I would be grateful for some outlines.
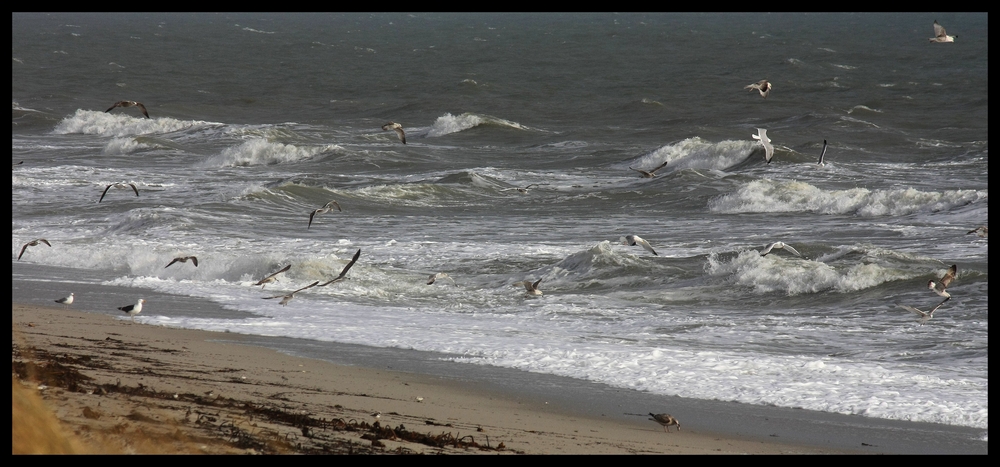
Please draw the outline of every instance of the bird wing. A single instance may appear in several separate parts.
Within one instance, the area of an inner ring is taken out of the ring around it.
[[[137,102],[136,104],[139,108],[146,118],[150,118],[148,114],[147,110],[143,104]]]
[[[650,173],[654,173],[659,170],[663,168],[667,165],[668,162],[666,161],[665,160],[662,164],[654,169],[651,170]]]
[[[825,139],[824,142],[821,154],[819,158],[819,164],[822,165],[824,164],[824,160],[825,154],[827,150],[827,142]]]
[[[254,285],[262,285],[269,279],[273,278],[279,274],[287,271],[290,269],[291,265],[289,265],[285,267],[276,272],[269,275],[262,279]]]
[[[36,241],[39,241],[51,247],[51,244],[45,239],[39,239]]]
[[[428,279],[427,285],[432,285],[435,281],[438,276],[437,274],[431,274]]]
[[[181,258],[175,258],[165,266],[165,269],[172,265],[173,264],[181,260]]]
[[[309,220],[307,227],[308,230],[311,226],[312,221],[313,223],[313,219],[316,214],[322,210],[320,209],[316,209],[318,210],[314,210],[310,215]]]
[[[765,256],[770,253],[776,244],[777,243],[770,243],[764,250],[760,252],[760,256]]]
[[[27,243],[23,245],[18,256],[18,260],[20,260],[30,243]]]
[[[791,246],[786,244],[784,244],[783,249],[784,249],[796,255],[801,257],[801,254]]]
[[[355,254],[352,259],[343,269],[339,276],[340,277],[344,277],[351,268],[357,261],[359,259],[361,252],[360,248]]]
[[[291,295],[295,295],[294,294],[306,289],[316,286],[318,283],[319,285],[319,281],[316,281],[311,284],[302,288],[298,289],[291,293]]]
[[[342,211],[341,207],[337,201],[333,200],[330,201],[323,207],[328,208],[337,207],[338,211],[342,212]]]
[[[941,26],[936,20],[933,25],[935,37],[942,38],[947,36],[945,28]]]
[[[398,137],[403,144],[406,144],[406,140],[404,130],[400,127],[394,128],[394,129]]]
[[[542,280],[543,279],[540,279],[532,284],[531,285],[531,290],[537,290],[539,285]]]
[[[106,110],[106,113],[113,109],[122,105],[123,101],[119,101]],[[935,29],[936,31],[936,28]]]
[[[649,251],[653,254],[657,256],[659,256],[658,255],[653,248],[649,242],[643,239],[637,238],[636,237],[636,242],[640,244],[643,248]]]
[[[191,256],[189,257],[195,267],[198,267],[198,260],[195,256]]]
[[[100,199],[99,198],[99,203],[102,201],[106,194],[113,185],[112,183],[112,185],[108,185],[103,192]]]
[[[957,272],[957,265],[952,265],[949,269],[947,273],[943,276],[939,282],[942,290],[943,290],[949,286],[951,282],[955,279]]]
[[[134,183],[129,183],[129,184],[135,193],[137,197],[139,197],[139,193],[137,187]]]

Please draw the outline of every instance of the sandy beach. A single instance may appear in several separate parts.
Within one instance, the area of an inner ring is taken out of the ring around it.
[[[248,336],[148,326],[99,313],[17,304],[12,305],[14,454],[47,449],[36,441],[19,442],[20,429],[36,418],[18,411],[17,397],[40,397],[45,411],[53,415],[80,452],[125,453],[400,454],[709,454],[848,453],[853,451],[734,438],[671,426],[668,434],[656,422],[637,416],[633,422],[568,413],[522,395],[489,391],[478,385],[417,374],[334,364],[320,360],[290,356],[273,350],[238,343]]]

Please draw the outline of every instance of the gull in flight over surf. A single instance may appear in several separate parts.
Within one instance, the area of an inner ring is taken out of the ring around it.
[[[921,325],[925,323],[933,317],[933,313],[951,298],[945,298],[945,299],[926,312],[918,309],[912,306],[907,305],[897,304],[897,306],[904,309],[914,313],[920,316],[919,321]]]
[[[278,295],[269,297],[265,297],[262,299],[274,299],[279,298],[283,299],[279,303],[284,306],[293,299],[295,294],[303,290],[316,286],[320,281],[316,281],[311,284],[302,288],[296,290],[288,294],[282,295]]]
[[[134,305],[130,305],[119,307],[117,308],[130,316],[134,323],[134,316],[138,314],[142,311],[143,305],[147,300],[140,298]]]
[[[978,237],[982,238],[986,238],[988,235],[988,227],[986,226],[980,226],[975,229],[968,231],[966,235],[975,233]]]
[[[659,256],[658,255],[653,248],[647,241],[640,237],[636,235],[628,235],[620,238],[620,242],[625,245],[631,246],[640,245],[655,256]]]
[[[653,178],[656,176],[655,173],[666,166],[668,162],[664,161],[661,165],[651,170],[647,171],[633,168],[634,167],[629,166],[629,169],[640,173],[643,178]]]
[[[133,183],[117,182],[119,183],[114,183],[107,186],[103,192],[99,200],[99,204],[102,201],[106,194],[112,187],[116,188],[123,189],[131,187],[135,193],[137,197],[139,197],[139,193],[136,185]]]
[[[774,153],[774,149],[771,144],[771,140],[767,137],[766,132],[768,130],[758,128],[758,134],[752,135],[753,139],[760,141],[763,146],[765,150],[765,159],[767,164],[771,163]]]
[[[18,261],[19,261],[29,246],[36,246],[40,244],[38,243],[43,243],[51,248],[51,244],[47,240],[43,238],[39,238],[29,242],[23,245],[18,256]]]
[[[514,285],[523,285],[526,289],[526,294],[531,295],[543,295],[542,291],[540,291],[538,287],[542,279],[539,279],[533,283],[529,280],[527,280],[515,283]]]
[[[394,130],[398,137],[401,142],[405,145],[406,141],[405,133],[403,129],[401,124],[393,122],[389,122],[382,126],[382,129],[385,131]]]
[[[536,186],[540,186],[537,184],[530,184],[524,187],[515,187],[502,189],[499,191],[506,191],[515,190],[523,194],[526,194],[530,188]]]
[[[665,432],[669,432],[668,426],[677,426],[679,432],[680,428],[680,424],[676,418],[668,414],[663,413],[661,414],[657,414],[649,413],[649,415],[653,417],[652,420],[655,421],[664,427]]]
[[[457,287],[457,283],[446,273],[436,273],[430,275],[428,279],[427,285],[431,285],[435,283],[436,280],[441,279],[446,279],[451,281]]]
[[[945,43],[954,42],[956,36],[951,36],[947,35],[945,28],[942,26],[935,20],[933,26],[935,37],[929,38],[929,42]]]
[[[760,252],[760,256],[765,256],[771,253],[772,249],[782,249],[786,250],[795,255],[801,257],[801,254],[791,246],[779,241],[769,244],[764,250]]]
[[[193,256],[184,256],[182,257],[178,257],[174,258],[171,262],[166,265],[165,268],[169,267],[175,263],[180,262],[185,263],[190,260],[196,268],[198,265],[198,261],[197,257]]]
[[[319,285],[321,287],[326,286],[332,283],[338,282],[346,279],[346,274],[357,261],[359,259],[361,252],[360,247],[355,254],[352,259],[342,270],[338,277]]]
[[[765,79],[749,85],[745,86],[745,89],[751,90],[758,90],[761,96],[766,99],[771,91],[772,87],[771,83]]]
[[[325,205],[321,208],[314,210],[310,215],[308,224],[307,229],[311,227],[312,222],[315,215],[327,213],[332,211],[335,206],[339,212],[343,212],[340,206],[334,199]]]
[[[267,276],[253,285],[260,285],[263,289],[266,284],[274,282],[278,280],[277,277],[280,274],[286,272],[290,269],[291,265],[289,265]]]
[[[821,154],[819,158],[818,165],[823,166],[825,166],[825,162],[824,160],[827,149],[827,140],[824,140],[822,149]]]
[[[942,278],[937,282],[930,280],[928,283],[928,288],[932,290],[940,296],[948,299],[952,298],[950,294],[946,289],[956,277],[957,271],[957,265],[952,265]]]
[[[54,300],[57,304],[58,303],[65,305],[71,305],[74,301],[75,294],[73,293],[72,292],[69,296],[61,298]]]
[[[106,114],[107,113],[116,108],[119,107],[125,108],[134,106],[139,108],[140,110],[146,118],[150,118],[148,114],[147,110],[143,104],[139,102],[133,101],[119,101],[106,110]]]

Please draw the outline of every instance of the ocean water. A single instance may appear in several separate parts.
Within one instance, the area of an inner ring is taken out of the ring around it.
[[[988,15],[974,14],[431,14],[14,14],[12,18],[12,163],[12,206],[12,269],[23,263],[69,268],[108,284],[214,301],[233,313],[174,313],[170,303],[149,302],[136,320],[150,324],[442,352],[460,361],[566,376],[653,393],[974,427],[988,430],[988,240],[966,232],[988,222]],[[928,309],[941,301],[925,284],[958,265],[949,300],[923,325],[899,304]],[[267,298],[336,277],[359,248],[362,254],[345,281],[301,291],[285,306]],[[929,44],[934,19],[959,38],[952,44]],[[776,151],[770,165],[752,135],[765,128]],[[763,78],[774,84],[767,100],[743,87]],[[132,108],[105,110],[120,99],[144,102],[151,119]],[[632,233],[650,241],[658,256],[619,240]],[[802,257],[778,250],[762,257],[758,252],[775,240],[792,245]],[[404,125],[407,145],[380,127],[391,120]],[[334,199],[344,211],[318,214],[308,228],[309,214]],[[542,296],[527,296],[519,281],[541,279]],[[254,283],[287,264],[291,269],[263,289]],[[163,267],[177,255],[196,255],[200,261]],[[18,262],[23,243],[45,237],[53,245],[29,247]],[[667,162],[653,179],[629,168],[650,170]],[[829,144],[824,167],[816,163],[825,139]],[[454,279],[425,284],[438,271]],[[116,182],[134,183],[138,190],[110,188]]]

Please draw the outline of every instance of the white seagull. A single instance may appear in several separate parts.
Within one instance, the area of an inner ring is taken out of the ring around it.
[[[620,238],[620,242],[625,245],[632,246],[639,245],[656,256],[658,255],[653,248],[647,241],[636,235],[628,235]]]
[[[121,182],[117,182],[119,183],[114,183],[107,186],[103,192],[99,200],[99,204],[102,201],[106,194],[112,187],[117,188],[122,188],[122,189],[131,187],[135,193],[137,197],[139,197],[139,193],[135,184],[130,182],[129,183]]]
[[[954,42],[956,36],[951,36],[947,35],[944,27],[942,26],[935,20],[933,25],[935,37],[929,38],[929,42],[945,43]]]
[[[652,419],[664,427],[665,432],[669,432],[668,427],[674,425],[680,430],[680,424],[676,418],[668,414],[657,414],[649,413],[649,415],[653,417]]]
[[[911,306],[907,305],[897,304],[897,306],[904,309],[914,313],[920,316],[919,321],[920,324],[923,324],[933,317],[933,313],[939,308],[946,302],[951,298],[945,298],[945,299],[926,312],[923,311]]]
[[[432,285],[438,279],[446,279],[451,281],[457,287],[457,283],[446,273],[436,273],[430,275],[428,279],[427,285]]]
[[[666,166],[668,162],[664,161],[661,165],[651,170],[647,171],[639,169],[636,169],[630,166],[629,169],[633,170],[640,173],[643,178],[653,178],[657,175],[654,173]]]
[[[150,118],[147,111],[145,107],[142,103],[134,101],[119,101],[109,108],[106,112],[107,113],[115,108],[120,107],[125,108],[134,106],[138,107],[146,118]]]
[[[174,258],[171,262],[166,265],[165,268],[169,267],[175,263],[180,262],[185,263],[190,260],[196,268],[198,265],[198,261],[197,257],[193,256],[185,256],[183,257],[178,257]]]
[[[401,124],[393,122],[389,122],[382,126],[383,131],[394,130],[397,135],[399,139],[404,145],[406,144],[405,133],[403,129]]]
[[[287,271],[290,269],[291,265],[288,265],[278,271],[267,276],[253,285],[260,285],[263,289],[266,284],[271,283],[277,281],[277,277],[278,275]]]
[[[279,295],[268,297],[263,297],[263,299],[272,299],[281,298],[280,304],[285,305],[293,299],[295,294],[303,290],[316,286],[320,281],[316,281],[311,284],[302,288],[296,290],[288,294],[283,295]]]
[[[19,261],[29,246],[36,246],[40,244],[38,243],[43,243],[50,247],[52,246],[47,240],[43,238],[39,238],[29,242],[23,245],[18,256],[18,261]]]
[[[530,184],[524,187],[515,187],[503,189],[499,190],[502,191],[506,191],[515,190],[523,194],[526,194],[531,187],[536,186],[540,186],[537,184]]]
[[[332,211],[335,206],[339,212],[343,212],[340,206],[334,199],[325,205],[321,208],[314,210],[310,215],[308,224],[307,229],[311,227],[311,224],[315,215],[327,213]]]
[[[966,235],[975,233],[978,237],[983,238],[987,237],[988,235],[988,227],[986,226],[980,226],[975,229],[968,231]]]
[[[820,157],[819,158],[818,165],[822,166],[826,166],[824,160],[827,149],[827,140],[824,140],[823,146]]]
[[[75,294],[71,293],[69,296],[62,298],[54,300],[57,304],[58,303],[66,305],[70,305],[74,302],[74,298]]]
[[[951,297],[950,293],[945,290],[955,278],[957,273],[957,265],[952,265],[946,273],[938,282],[931,280],[928,283],[928,288],[932,290],[940,296],[950,299]]]
[[[764,250],[760,252],[760,256],[765,256],[769,254],[772,249],[782,249],[786,250],[795,255],[801,257],[801,254],[791,246],[779,241],[769,244]]]
[[[355,254],[352,259],[342,270],[338,277],[319,285],[321,287],[346,279],[346,274],[357,261],[359,259],[361,252],[360,247]]]
[[[772,87],[771,83],[766,80],[759,81],[756,83],[745,86],[745,89],[751,90],[758,90],[761,96],[766,99],[771,91]]]
[[[538,287],[542,279],[539,279],[533,283],[529,280],[522,281],[514,284],[515,285],[523,285],[526,289],[526,293],[529,295],[543,295],[543,294]]]
[[[771,144],[771,140],[767,137],[766,132],[768,130],[758,128],[758,135],[752,135],[753,139],[760,141],[763,146],[765,150],[765,157],[766,163],[770,163],[773,157],[774,153],[774,149]]]
[[[145,299],[139,299],[134,305],[130,305],[119,307],[117,308],[130,316],[134,323],[134,316],[138,314],[142,311],[143,304],[145,303]]]

